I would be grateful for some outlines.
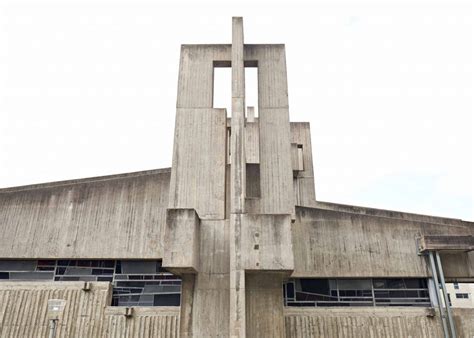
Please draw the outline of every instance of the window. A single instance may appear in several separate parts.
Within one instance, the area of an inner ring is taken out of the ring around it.
[[[466,293],[456,293],[456,298],[459,299],[468,299],[469,297],[470,296]]]
[[[454,289],[458,290],[459,288],[459,283],[455,282],[454,284],[453,282]]]
[[[119,306],[180,306],[181,280],[161,267],[161,261],[113,260],[55,260],[21,261],[11,260],[9,261],[0,261],[0,280],[33,281],[41,280],[62,281],[95,281],[112,282],[113,288],[112,305]]]
[[[402,279],[292,279],[284,284],[284,301],[286,306],[303,306],[318,307],[322,306],[326,307],[333,306],[431,306],[428,288],[426,279]]]

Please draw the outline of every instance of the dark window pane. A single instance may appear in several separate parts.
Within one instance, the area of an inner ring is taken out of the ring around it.
[[[123,260],[122,262],[121,260],[122,272],[124,274],[152,274],[156,273],[157,264],[156,261],[149,261],[129,260],[127,261]]]
[[[180,306],[180,295],[178,294],[162,294],[160,295],[155,295],[153,305],[156,306]]]
[[[53,280],[54,276],[54,272],[11,272],[10,275],[10,279],[13,280]]]
[[[292,283],[288,283],[286,284],[287,290],[287,297],[290,298],[294,298],[294,284]]]
[[[100,266],[104,267],[109,268],[114,268],[115,266],[115,261],[113,260],[104,260],[106,261],[101,261],[102,265]]]
[[[84,276],[88,275],[92,275],[92,270],[91,268],[83,267],[68,267],[65,272],[66,275],[84,275]]]
[[[329,281],[326,279],[302,279],[300,280],[301,290],[303,292],[314,293],[328,295],[330,294],[329,289]]]
[[[37,263],[37,261],[31,260],[0,260],[0,271],[35,271]]]
[[[388,288],[388,284],[386,279],[375,279],[374,278],[373,283],[374,288]]]
[[[342,280],[338,280],[337,287],[338,285],[339,290],[371,290],[372,287],[371,280],[367,279],[340,279]]]
[[[403,289],[405,288],[405,284],[403,279],[387,279],[387,288],[392,289]]]
[[[54,271],[55,269],[55,267],[53,266],[38,266],[37,269],[37,271]]]
[[[427,283],[425,279],[411,278],[412,279],[407,279],[403,280],[405,281],[406,288],[411,289],[423,288],[427,288]]]

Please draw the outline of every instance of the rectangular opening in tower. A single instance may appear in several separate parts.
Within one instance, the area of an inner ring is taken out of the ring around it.
[[[246,106],[249,107],[254,107],[254,116],[258,118],[258,67],[245,67],[245,96]],[[248,107],[247,110],[247,117],[249,117],[249,112]]]
[[[228,67],[214,67],[214,77],[213,100],[213,108],[225,108],[227,111],[227,117],[231,117],[232,99],[232,68]]]
[[[227,111],[227,116],[231,118],[232,100],[232,70],[230,62],[214,62],[214,72],[213,95],[213,108],[225,108]],[[245,69],[245,94],[246,116],[253,115],[254,117],[258,117],[258,67],[256,66],[256,62],[249,62]],[[253,114],[251,111],[248,107],[253,107]]]

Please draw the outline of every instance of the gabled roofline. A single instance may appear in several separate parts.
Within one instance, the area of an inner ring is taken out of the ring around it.
[[[359,206],[342,204],[330,202],[316,201],[314,208],[327,210],[338,211],[346,213],[360,214],[364,215],[381,217],[402,219],[405,220],[451,225],[459,225],[469,223],[474,224],[473,222],[467,221],[461,219],[436,216],[398,211]]]
[[[135,177],[165,173],[170,173],[172,168],[162,168],[160,169],[156,169],[141,171],[108,175],[69,180],[48,182],[36,184],[19,186],[4,188],[0,189],[0,194],[12,193],[22,191],[32,190],[48,188],[62,186],[89,183],[104,181],[121,179]]]

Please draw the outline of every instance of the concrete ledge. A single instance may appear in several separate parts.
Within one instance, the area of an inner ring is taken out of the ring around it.
[[[466,235],[449,236],[441,235],[427,235],[421,237],[419,241],[419,249],[421,253],[428,251],[458,252],[466,252],[474,250],[474,236]]]
[[[86,282],[82,281],[54,281],[4,281],[0,282],[0,291],[4,290],[7,291],[28,290],[26,291],[39,290],[82,290]],[[88,282],[91,289],[94,290],[108,290],[111,286],[110,282]]]
[[[174,306],[145,307],[138,307],[133,307],[133,316],[179,316],[180,310],[179,306],[174,307]],[[117,306],[106,306],[104,315],[124,315],[125,317],[127,307]]]
[[[349,317],[353,316],[362,317],[376,317],[419,316],[423,316],[432,317],[434,308],[430,307],[351,307],[353,308],[344,307],[284,307],[284,312],[285,316],[345,316]]]
[[[200,220],[198,215],[194,209],[168,209],[167,212],[165,236],[165,246],[163,262],[163,267],[174,273],[179,275],[185,273],[196,273],[199,268],[200,244]]]

